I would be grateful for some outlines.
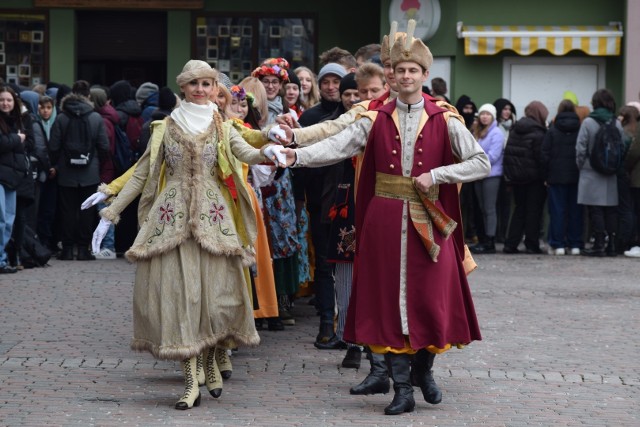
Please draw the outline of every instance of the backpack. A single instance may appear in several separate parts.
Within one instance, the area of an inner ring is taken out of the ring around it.
[[[135,156],[128,137],[124,130],[120,126],[116,125],[114,126],[115,140],[115,153],[113,158],[113,162],[116,174],[117,176],[121,175],[129,169],[135,162]]]
[[[621,135],[616,125],[615,117],[601,124],[599,130],[597,131],[593,145],[587,154],[592,168],[599,173],[606,175],[612,175],[616,174],[622,164],[624,151],[624,146]]]
[[[62,113],[68,118],[67,124],[62,134],[62,148],[65,154],[68,167],[79,168],[87,167],[91,162],[95,153],[95,149],[89,119],[90,111],[83,114],[71,114],[66,111]]]

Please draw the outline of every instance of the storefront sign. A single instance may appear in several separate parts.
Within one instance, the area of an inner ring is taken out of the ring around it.
[[[204,5],[204,0],[34,0],[34,7],[39,8],[61,8],[84,9],[203,9]]]

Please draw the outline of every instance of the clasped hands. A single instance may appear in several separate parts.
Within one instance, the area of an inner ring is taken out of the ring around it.
[[[268,131],[268,139],[282,145],[271,145],[264,150],[265,155],[280,167],[288,167],[294,164],[296,160],[296,155],[295,150],[285,147],[293,143],[293,133],[291,128],[289,125],[281,123],[281,124],[274,126]]]

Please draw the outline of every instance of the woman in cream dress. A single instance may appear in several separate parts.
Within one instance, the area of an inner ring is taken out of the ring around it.
[[[246,266],[253,262],[253,244],[256,234],[255,216],[242,174],[241,162],[255,164],[265,160],[265,154],[245,142],[230,123],[224,123],[214,104],[208,100],[217,83],[217,71],[203,61],[189,60],[176,80],[185,98],[167,119],[162,144],[155,160],[149,149],[140,159],[134,173],[108,208],[101,210],[102,221],[96,233],[106,222],[118,223],[120,212],[141,193],[139,209],[140,231],[126,257],[137,264],[133,301],[134,335],[131,345],[133,349],[152,353],[157,359],[182,360],[185,379],[185,393],[175,406],[177,410],[199,405],[200,399],[196,369],[198,355],[203,355],[207,390],[215,397],[219,397],[222,385],[213,350],[215,346],[257,345],[259,341],[253,318],[253,309],[248,291]],[[229,176],[233,177],[238,193],[235,203],[223,181]]]

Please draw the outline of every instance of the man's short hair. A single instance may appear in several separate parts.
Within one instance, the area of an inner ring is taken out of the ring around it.
[[[356,68],[357,66],[356,58],[348,51],[338,47],[334,47],[322,53],[319,57],[321,67],[329,63],[337,63],[341,65],[347,69]]]
[[[362,57],[363,62],[369,61],[372,57],[381,53],[381,45],[377,43],[373,43],[361,47],[356,51],[354,55],[356,59]]]
[[[384,85],[385,81],[383,68],[374,63],[368,62],[361,65],[356,71],[355,75],[355,79],[358,84],[362,81],[367,81],[375,77],[379,77]]]
[[[447,85],[444,79],[438,77],[431,79],[432,90],[435,95],[445,95],[447,91]]]

